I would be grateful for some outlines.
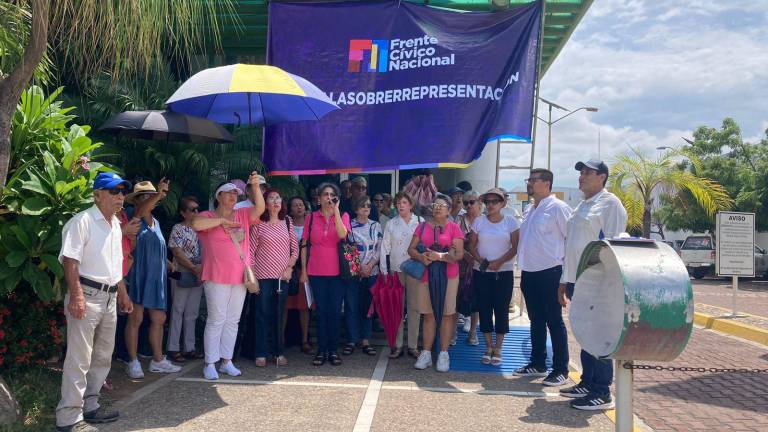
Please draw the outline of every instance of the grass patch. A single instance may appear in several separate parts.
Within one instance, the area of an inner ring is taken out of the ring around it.
[[[55,427],[55,409],[60,398],[61,368],[45,367],[37,367],[18,372],[6,373],[4,377],[21,407],[22,415],[21,420],[9,428],[3,429],[10,432],[23,431],[52,431]]]

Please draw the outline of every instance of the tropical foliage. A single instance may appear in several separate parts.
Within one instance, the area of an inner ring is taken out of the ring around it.
[[[620,155],[611,169],[612,174],[609,189],[621,199],[628,213],[628,229],[641,232],[644,237],[650,237],[652,214],[662,196],[673,200],[678,198],[679,194],[684,191],[692,196],[696,204],[712,219],[717,211],[730,209],[733,202],[724,188],[715,181],[705,177],[700,177],[681,166],[681,161],[695,168],[701,164],[695,155],[685,150],[671,150],[654,159],[636,151],[629,155]]]
[[[101,163],[90,160],[91,153],[101,145],[88,138],[89,127],[72,124],[71,108],[65,108],[57,98],[63,89],[58,89],[47,98],[41,88],[33,86],[23,94],[13,119],[12,156],[9,180],[0,200],[0,220],[0,294],[15,291],[20,282],[31,287],[43,301],[59,298],[63,271],[57,257],[60,247],[62,225],[76,213],[92,205],[92,183],[98,171],[108,169]]]

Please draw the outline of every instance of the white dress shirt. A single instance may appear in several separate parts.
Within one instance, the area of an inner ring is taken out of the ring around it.
[[[572,213],[572,209],[564,202],[551,195],[539,201],[537,206],[531,205],[527,207],[520,229],[518,249],[518,265],[522,271],[531,272],[536,272],[563,265],[565,253],[565,242],[567,226],[567,222]]]
[[[122,263],[123,257],[121,240],[122,234],[119,219],[113,214],[110,226],[101,211],[95,206],[77,214],[65,224],[62,233],[62,245],[58,260],[63,263],[64,256],[79,261],[79,272],[81,276],[96,282],[111,285],[117,284],[122,278]]]
[[[575,283],[580,259],[583,252],[589,242],[605,238],[609,239],[617,236],[626,230],[627,214],[620,200],[613,194],[604,189],[589,199],[581,201],[572,214],[568,221],[565,248],[565,256],[563,272],[561,283]]]
[[[254,206],[254,203],[249,200],[251,199],[246,199],[244,200],[239,202],[235,204],[234,209],[237,210],[243,208],[250,208]]]
[[[388,273],[389,270],[386,263],[386,256],[389,255],[389,259],[392,271],[396,272],[400,271],[400,265],[411,257],[408,254],[408,249],[416,229],[419,223],[425,220],[412,213],[410,222],[406,223],[401,216],[397,215],[387,223],[384,233],[381,247],[380,260],[380,268],[382,273]]]

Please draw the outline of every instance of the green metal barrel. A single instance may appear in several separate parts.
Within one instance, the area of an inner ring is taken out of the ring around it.
[[[660,361],[672,361],[683,351],[691,334],[694,316],[693,295],[690,279],[684,264],[672,248],[661,242],[629,240],[602,240],[589,243],[581,256],[570,312],[570,322],[574,335],[584,350],[598,357],[631,360]]]

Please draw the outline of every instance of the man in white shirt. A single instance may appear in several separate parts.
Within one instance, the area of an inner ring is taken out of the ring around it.
[[[254,206],[256,189],[253,184],[246,184],[246,191],[248,199],[239,202],[235,204],[234,209],[236,210],[242,208],[250,208]],[[268,186],[264,177],[259,175],[258,178],[258,193],[263,194],[267,190]]]
[[[94,181],[94,206],[76,215],[65,224],[62,233],[62,246],[59,257],[63,265],[68,291],[64,300],[67,323],[67,349],[62,378],[61,399],[56,409],[56,423],[58,431],[98,431],[90,423],[105,423],[117,420],[119,413],[102,408],[98,403],[100,390],[110,369],[116,329],[116,302],[123,312],[131,313],[133,306],[122,281],[122,234],[119,219],[114,215],[122,209],[125,195],[131,190],[131,184],[113,173],[100,173]]]
[[[565,251],[566,225],[572,211],[570,207],[552,194],[553,173],[545,169],[532,169],[526,183],[528,195],[533,197],[534,204],[527,207],[520,229],[518,252],[518,265],[522,272],[521,279],[521,289],[524,296],[530,322],[531,346],[530,363],[514,371],[516,376],[545,376],[542,384],[550,386],[559,386],[568,382],[568,367],[569,359],[567,337],[567,332],[562,316],[562,308],[558,300],[558,291]],[[548,374],[546,364],[547,352],[546,347],[547,329],[549,329],[553,352],[553,371]]]
[[[574,168],[580,172],[579,187],[585,197],[576,208],[568,221],[567,228],[563,274],[558,292],[559,301],[564,308],[572,296],[580,258],[586,246],[592,241],[615,237],[626,230],[627,214],[621,202],[616,196],[605,189],[609,171],[607,166],[603,161],[593,159],[586,162],[578,162]],[[610,386],[613,380],[613,365],[611,360],[597,358],[582,349],[580,356],[583,371],[580,384],[561,390],[560,394],[567,397],[578,398],[571,402],[571,407],[583,410],[600,410],[614,408],[614,403],[610,394]]]

